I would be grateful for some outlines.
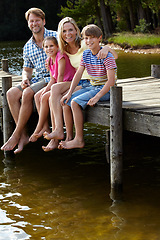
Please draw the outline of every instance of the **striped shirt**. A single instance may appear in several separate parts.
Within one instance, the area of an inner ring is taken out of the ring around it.
[[[31,80],[32,84],[33,83],[40,81],[41,79],[45,79],[46,83],[50,81],[50,75],[45,66],[45,61],[47,58],[45,51],[36,44],[32,36],[24,46],[23,51],[23,59],[24,63],[23,64],[23,68],[26,68],[24,67],[35,69],[34,77]],[[52,36],[57,37],[57,33],[56,31],[48,30],[45,27],[44,30],[44,38],[47,36]]]
[[[84,51],[83,54],[80,65],[85,67],[88,73],[91,77],[90,80],[92,85],[104,85],[108,79],[107,76],[107,70],[111,69],[115,69],[115,78],[116,76],[116,72],[117,68],[115,60],[112,54],[109,52],[106,58],[102,59],[98,59],[97,56],[92,54],[91,50],[88,49]]]

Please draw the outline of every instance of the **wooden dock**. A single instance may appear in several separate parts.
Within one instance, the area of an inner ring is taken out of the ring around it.
[[[160,137],[160,78],[156,78],[149,76],[150,77],[139,78],[117,79],[117,86],[122,87],[122,95],[123,103],[122,101],[123,115],[123,129],[129,131]],[[106,126],[110,126],[110,102],[101,103],[97,104],[94,108],[90,107],[87,107],[87,111],[85,111],[85,121],[102,125]],[[0,71],[0,93],[2,90],[2,83],[1,79],[5,76],[5,77],[10,76],[12,77],[12,86],[14,86],[19,82],[21,82],[21,76],[13,75],[4,71]]]
[[[153,136],[160,137],[160,78],[155,78],[150,76],[142,78],[137,78],[119,79],[116,85],[122,87],[122,96],[123,102],[122,100],[123,118],[123,129],[129,131],[145,134]],[[89,107],[86,112],[86,121],[103,125],[110,126],[110,102],[106,103],[100,103],[93,108]]]
[[[106,126],[110,127],[110,137],[107,138],[110,140],[110,147],[108,143],[107,143],[109,155],[106,147],[106,156],[110,156],[110,165],[111,187],[111,192],[110,196],[112,200],[117,200],[121,196],[122,190],[122,182],[123,168],[122,164],[123,160],[122,134],[123,130],[125,130],[157,137],[160,137],[160,66],[155,64],[155,69],[159,68],[158,73],[151,71],[152,76],[140,78],[117,79],[117,87],[111,87],[111,97],[110,102],[97,103],[95,107],[87,107],[84,113],[85,122],[89,122]],[[6,71],[0,71],[0,93],[2,90],[3,110],[3,125],[7,125],[1,130],[3,131],[4,143],[10,135],[11,130],[9,130],[11,120],[7,120],[10,113],[8,108],[6,99],[5,92],[8,89],[1,86],[3,81],[3,86],[7,85],[7,81],[12,83],[12,86],[16,85],[17,83],[21,81],[21,77],[11,74],[5,70]]]

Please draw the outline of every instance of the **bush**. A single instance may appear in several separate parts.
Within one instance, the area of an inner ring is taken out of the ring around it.
[[[140,19],[139,21],[139,25],[136,25],[135,29],[134,27],[134,32],[137,33],[148,33],[149,32],[148,27],[149,27],[151,23],[146,23],[146,20],[144,19]]]

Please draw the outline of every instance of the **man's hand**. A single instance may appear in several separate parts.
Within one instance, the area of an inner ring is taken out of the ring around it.
[[[30,83],[29,79],[24,79],[26,80],[22,80],[21,85],[22,89],[24,89],[28,87],[29,85],[30,87]]]

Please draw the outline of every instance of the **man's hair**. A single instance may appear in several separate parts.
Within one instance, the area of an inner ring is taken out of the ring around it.
[[[29,16],[31,13],[34,14],[39,17],[42,18],[43,21],[45,18],[45,14],[41,9],[37,8],[31,8],[25,13],[25,17],[27,21],[29,20]]]
[[[57,37],[52,36],[48,36],[44,38],[43,42],[43,46],[44,48],[45,41],[50,40],[57,46],[58,46],[58,42],[56,38]]]
[[[82,34],[83,38],[85,36],[91,36],[99,38],[99,37],[103,35],[102,30],[97,26],[93,24],[90,24],[86,26],[82,29]]]

